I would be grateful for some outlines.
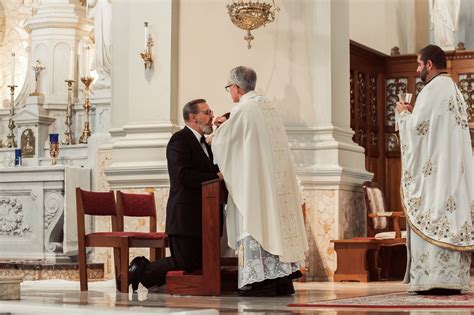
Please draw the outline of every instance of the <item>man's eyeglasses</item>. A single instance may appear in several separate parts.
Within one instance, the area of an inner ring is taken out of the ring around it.
[[[230,91],[230,87],[233,85],[234,85],[238,86],[234,83],[232,83],[230,84],[226,86],[225,85],[225,89],[228,93]]]
[[[213,111],[209,109],[208,110],[200,111],[197,113],[202,113],[206,115],[213,115]]]

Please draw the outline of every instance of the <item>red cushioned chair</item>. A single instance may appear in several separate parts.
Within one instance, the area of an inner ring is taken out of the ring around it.
[[[156,221],[156,208],[155,204],[154,193],[142,194],[134,194],[117,191],[117,208],[119,215],[123,217],[127,216],[134,217],[149,217],[149,232],[126,232],[129,236],[129,247],[138,248],[150,248],[150,261],[154,261],[165,256],[166,238],[164,232],[157,232]]]
[[[115,272],[117,287],[118,290],[124,293],[128,293],[128,279],[129,247],[150,247],[152,259],[164,254],[165,233],[156,233],[156,212],[154,198],[154,194],[126,194],[118,192],[117,196],[118,206],[116,206],[114,192],[92,192],[86,191],[76,188],[77,217],[78,229],[78,241],[80,284],[81,291],[88,291],[87,275],[86,247],[112,247],[114,251]],[[150,233],[146,232],[123,232],[123,214],[137,216],[150,216]],[[106,216],[111,216],[112,232],[98,232],[85,234],[85,215]]]

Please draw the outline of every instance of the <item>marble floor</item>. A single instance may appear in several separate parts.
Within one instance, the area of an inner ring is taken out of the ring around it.
[[[207,297],[173,296],[155,292],[151,293],[144,288],[140,286],[138,293],[122,294],[116,292],[112,281],[89,282],[89,292],[80,292],[78,281],[54,280],[41,280],[39,281],[24,281],[21,285],[21,301],[0,301],[0,315],[23,315],[43,314],[54,315],[61,314],[74,315],[105,314],[210,314],[278,314],[282,313],[303,314],[405,314],[471,314],[470,310],[443,309],[437,310],[403,310],[393,311],[372,309],[368,310],[358,309],[299,308],[286,306],[291,303],[303,303],[345,297],[372,295],[381,293],[398,292],[406,290],[406,286],[399,282],[343,283],[319,282],[295,283],[297,293],[291,297],[265,298],[245,298],[237,296]]]

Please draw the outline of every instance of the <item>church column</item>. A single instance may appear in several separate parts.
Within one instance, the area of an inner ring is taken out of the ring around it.
[[[288,132],[306,202],[306,218],[310,247],[308,258],[308,280],[331,280],[336,268],[336,257],[331,240],[349,238],[365,234],[366,215],[363,203],[361,184],[373,176],[365,170],[364,149],[352,141],[353,132],[350,128],[349,45],[349,0],[330,1],[322,0],[314,2],[312,7],[314,20],[310,52],[312,56],[312,77],[311,88],[313,92],[313,103],[302,109],[302,113],[307,119],[308,127],[289,127]]]
[[[77,67],[77,54],[78,44],[82,39],[87,38],[92,27],[90,23],[85,17],[85,10],[78,1],[62,0],[43,0],[35,15],[27,21],[26,28],[31,31],[31,49],[29,66],[34,65],[37,59],[44,67],[39,80],[39,94],[28,98],[25,104],[34,106],[43,105],[44,109],[49,110],[49,115],[56,118],[51,131],[61,132],[64,128],[68,89],[65,80],[70,79],[75,79],[74,93],[77,97],[78,76]],[[34,72],[28,69],[28,75],[27,82],[31,82],[31,88],[26,93],[35,92],[34,77]]]
[[[105,167],[105,175],[108,186],[112,189],[159,187],[168,185],[165,149],[170,136],[177,126],[176,94],[177,74],[177,45],[178,29],[177,24],[178,2],[171,0],[165,0],[152,2],[145,0],[130,1],[126,0],[113,0],[112,5],[112,119],[110,132],[113,140],[105,149],[110,151],[110,165]],[[149,30],[154,42],[152,49],[154,63],[152,69],[146,70],[139,53],[145,50],[144,22],[148,22]]]

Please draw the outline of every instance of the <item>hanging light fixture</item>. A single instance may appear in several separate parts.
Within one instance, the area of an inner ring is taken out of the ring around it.
[[[232,23],[241,29],[248,31],[244,38],[248,43],[247,48],[251,49],[251,42],[254,38],[251,31],[274,21],[276,13],[280,9],[275,4],[275,0],[272,0],[272,4],[258,1],[260,0],[254,1],[234,0],[232,3],[227,5],[228,13]]]

